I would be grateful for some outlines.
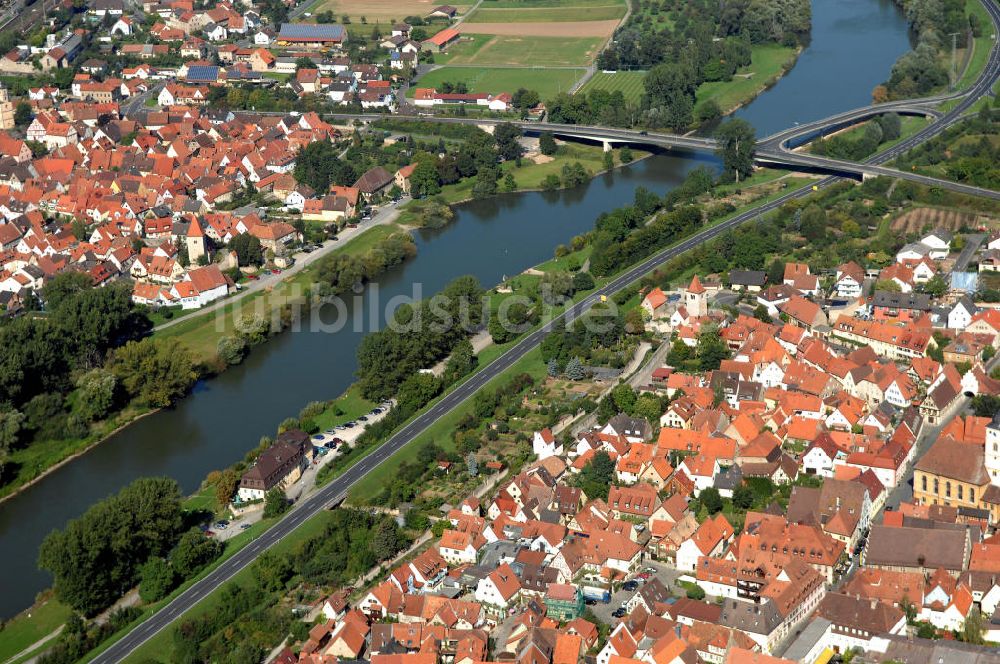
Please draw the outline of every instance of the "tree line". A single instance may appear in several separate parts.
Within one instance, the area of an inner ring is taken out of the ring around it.
[[[131,288],[122,282],[96,289],[88,274],[69,270],[48,280],[41,293],[41,300],[26,315],[0,324],[0,471],[0,481],[9,481],[17,470],[8,462],[10,453],[38,441],[81,439],[89,436],[92,424],[102,420],[129,403],[155,408],[169,405],[185,394],[198,376],[189,353],[177,341],[146,338],[152,327],[144,309],[131,303]]]
[[[56,596],[79,613],[90,616],[106,608],[141,580],[144,598],[154,600],[163,596],[180,580],[194,575],[217,556],[220,550],[216,542],[206,539],[199,530],[185,531],[189,521],[181,507],[181,491],[176,481],[166,478],[140,478],[116,494],[93,505],[80,517],[69,522],[64,529],[54,531],[45,538],[39,552],[39,567],[53,574]]]

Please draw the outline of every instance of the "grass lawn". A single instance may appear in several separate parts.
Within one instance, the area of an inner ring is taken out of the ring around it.
[[[582,87],[580,92],[587,93],[596,90],[606,90],[610,92],[621,91],[628,102],[637,103],[642,97],[644,93],[643,81],[646,71],[621,71],[610,73],[598,71]]]
[[[714,100],[726,114],[751,100],[777,78],[782,75],[783,70],[794,62],[797,52],[795,48],[773,45],[757,45],[752,48],[751,63],[748,67],[743,68],[728,82],[709,82],[701,84],[696,93],[696,106],[709,100]]]
[[[54,599],[50,599],[21,613],[5,623],[3,629],[0,633],[0,662],[5,662],[48,635],[60,627],[68,618],[72,612],[71,608]]]
[[[299,300],[306,295],[312,280],[315,266],[311,266],[289,279],[275,283],[273,288],[255,292],[218,310],[190,318],[178,324],[155,333],[156,337],[178,337],[193,353],[196,361],[211,362],[216,358],[219,339],[233,331],[236,320],[247,314],[256,313],[270,316],[271,312],[290,302]],[[386,224],[372,227],[332,251],[330,255],[346,252],[357,254],[363,253],[388,236],[402,229],[397,224]]]
[[[529,190],[540,189],[542,181],[550,174],[561,176],[563,165],[579,161],[583,167],[592,173],[596,173],[604,169],[603,160],[603,151],[602,147],[572,143],[566,143],[560,145],[554,160],[546,163],[537,164],[527,159],[522,159],[522,165],[519,169],[514,162],[506,162],[501,165],[501,185],[504,176],[509,172],[513,174],[518,190]],[[453,203],[470,199],[475,180],[470,178],[455,184],[443,187],[441,195],[446,202]],[[633,149],[633,154],[636,159],[646,154]]]
[[[355,383],[328,408],[322,413],[312,419],[322,431],[352,420],[371,411],[377,404],[362,397],[359,389]]]
[[[536,266],[535,269],[544,272],[564,271],[577,270],[586,262],[592,251],[592,246],[588,244],[580,250],[558,258],[553,258]]]
[[[592,21],[620,19],[624,16],[626,10],[625,5],[610,3],[604,4],[597,4],[586,6],[545,7],[533,8],[494,8],[492,3],[487,3],[483,5],[465,20],[469,23],[506,23]]]
[[[460,67],[445,66],[420,77],[415,86],[410,88],[407,94],[411,97],[416,88],[438,88],[445,82],[466,84],[470,92],[498,94],[504,92],[514,93],[519,87],[537,91],[542,99],[550,99],[560,92],[567,92],[583,74],[584,69],[553,69],[528,67],[520,68]]]
[[[439,64],[532,66],[539,64],[552,67],[563,66],[586,66],[595,59],[605,39],[597,37],[549,37],[467,34],[457,43],[451,46],[446,53],[435,55],[435,62]]]

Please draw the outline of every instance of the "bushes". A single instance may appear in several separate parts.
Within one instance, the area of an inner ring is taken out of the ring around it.
[[[360,256],[338,253],[322,259],[318,266],[317,277],[322,285],[323,294],[341,294],[378,276],[416,254],[416,246],[411,236],[406,233],[396,233],[384,239],[377,245]]]

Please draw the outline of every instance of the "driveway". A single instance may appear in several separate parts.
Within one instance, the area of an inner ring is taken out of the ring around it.
[[[982,243],[986,238],[985,234],[968,234],[964,236],[965,240],[965,244],[956,261],[952,269],[955,272],[964,272],[971,260]]]

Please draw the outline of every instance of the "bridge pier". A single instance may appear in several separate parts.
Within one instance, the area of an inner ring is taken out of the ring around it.
[[[611,152],[613,148],[612,143],[606,140],[604,140],[603,142],[602,140],[603,147],[603,151],[606,152]]]

